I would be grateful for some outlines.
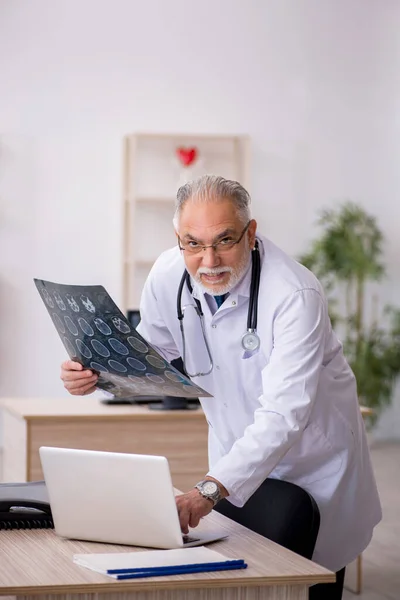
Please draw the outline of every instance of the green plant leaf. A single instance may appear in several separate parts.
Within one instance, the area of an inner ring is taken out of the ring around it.
[[[317,224],[321,231],[320,237],[311,242],[309,251],[300,257],[299,261],[317,276],[324,288],[328,298],[330,315],[333,327],[343,326],[345,332],[343,345],[345,354],[356,377],[360,401],[375,410],[375,420],[382,409],[391,402],[394,384],[400,372],[400,309],[393,307],[385,307],[381,315],[374,315],[374,323],[368,323],[365,314],[365,288],[367,281],[380,281],[385,274],[383,259],[383,236],[375,218],[355,203],[346,201],[336,209],[323,210],[319,215]],[[337,296],[346,293],[346,308],[339,314]]]

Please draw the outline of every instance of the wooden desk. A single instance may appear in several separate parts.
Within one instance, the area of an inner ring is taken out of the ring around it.
[[[74,553],[135,551],[141,548],[65,540],[56,536],[53,530],[0,531],[0,596],[13,595],[22,600],[78,600],[228,600],[306,600],[308,596],[308,586],[317,583],[327,583],[335,580],[335,575],[324,568],[301,557],[233,522],[220,514],[214,512],[203,520],[199,527],[204,531],[217,528],[226,528],[229,538],[209,546],[228,557],[244,558],[249,566],[244,570],[180,575],[133,580],[117,581],[78,566],[71,561]]]
[[[371,416],[375,414],[375,412],[372,408],[365,406],[360,405],[360,408],[361,414],[364,418],[367,416]]]
[[[147,406],[123,405],[117,406],[101,404],[95,397],[71,397],[61,399],[1,399],[0,404],[3,414],[3,444],[2,481],[29,481],[43,479],[38,450],[43,445],[120,452],[149,454],[166,456],[169,461],[174,486],[184,491],[189,489],[208,472],[207,445],[207,424],[202,410],[162,411],[149,410]]]

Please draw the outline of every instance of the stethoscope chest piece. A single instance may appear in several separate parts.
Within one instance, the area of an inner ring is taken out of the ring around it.
[[[249,351],[253,351],[257,350],[260,346],[260,339],[256,332],[251,330],[248,330],[242,337],[242,346],[245,350]]]

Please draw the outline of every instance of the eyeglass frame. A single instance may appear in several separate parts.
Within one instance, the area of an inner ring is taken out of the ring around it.
[[[218,253],[218,246],[223,241],[221,240],[213,244],[207,245],[199,245],[199,250],[191,254],[195,255],[200,254],[201,251],[205,251],[208,248],[213,248],[214,252]],[[242,231],[238,239],[232,243],[226,251],[230,250],[236,245],[240,243],[249,227],[251,221],[250,219],[245,227]],[[184,252],[188,249],[181,246],[181,239],[178,234],[178,246],[180,250]],[[190,254],[190,251],[187,253]]]

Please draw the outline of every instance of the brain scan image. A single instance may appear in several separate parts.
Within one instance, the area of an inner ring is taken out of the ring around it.
[[[165,385],[162,389],[165,395],[168,395],[173,396],[177,393],[177,389],[175,387],[171,386]]]
[[[121,363],[115,360],[111,359],[108,362],[109,366],[113,369],[119,372],[126,372],[127,370],[127,368]]]
[[[122,386],[113,382],[113,386],[112,391],[113,395],[118,397],[127,395],[126,394],[126,389]]]
[[[35,279],[35,283],[46,310],[71,359],[77,360],[87,369],[91,369],[100,375],[97,387],[120,397],[129,397],[133,400],[136,395],[190,397],[209,396],[208,392],[191,383],[189,378],[179,372],[142,338],[131,323],[127,321],[103,286],[66,285]]]
[[[96,353],[103,357],[107,358],[110,356],[110,352],[106,346],[99,341],[95,339],[93,339],[92,341],[91,339],[91,344]]]
[[[143,380],[143,378],[138,377],[130,375],[128,377],[129,381],[134,384],[140,392],[142,394],[150,393],[148,391],[148,382]]]
[[[80,299],[83,305],[87,311],[93,314],[95,313],[96,309],[94,305],[91,301],[87,296],[82,295],[81,294]]]
[[[112,388],[112,392],[115,397],[120,397],[125,395],[126,393],[125,391],[124,393],[124,388],[113,382],[112,381],[113,386]]]
[[[84,357],[89,359],[92,358],[92,353],[88,347],[79,339],[75,339],[76,345],[79,351]]]
[[[204,395],[202,389],[195,386],[195,385],[184,384],[183,383],[182,388],[187,394],[189,392],[192,396],[194,392],[197,396],[201,396]]]
[[[147,345],[143,343],[140,339],[131,336],[127,338],[128,343],[130,344],[132,348],[136,350],[137,352],[145,354],[149,349]]]
[[[126,359],[129,365],[134,369],[140,371],[146,371],[146,367],[145,364],[135,358],[129,357]]]
[[[90,363],[90,367],[94,370],[100,372],[108,372],[108,370],[105,366],[101,364],[96,362],[97,361],[93,361]]]
[[[147,355],[146,357],[146,361],[151,365],[158,369],[164,369],[166,366],[165,362],[161,359],[155,356],[151,355]]]
[[[52,318],[53,316],[53,320],[59,332],[60,332],[64,334],[65,333],[65,329],[64,324],[61,319],[57,313],[53,313]]]
[[[71,309],[75,312],[79,312],[79,306],[73,296],[69,294],[66,294],[66,298],[69,305]]]
[[[89,336],[93,336],[94,334],[94,330],[84,318],[78,318],[78,323],[80,327],[85,334]]]
[[[98,330],[99,331],[105,335],[110,335],[112,332],[111,328],[100,318],[95,318],[93,322]]]
[[[43,288],[42,290],[43,296],[48,306],[50,306],[50,308],[54,308],[54,303],[49,293],[46,288]]]
[[[147,386],[146,389],[146,395],[159,396],[161,395],[160,387],[156,386]]]
[[[128,355],[129,351],[127,347],[122,343],[118,340],[114,338],[109,338],[108,341],[109,344],[113,350],[122,355]]]
[[[141,378],[136,376],[130,375],[128,375],[128,379],[130,380],[137,385],[139,385],[139,386],[143,384],[143,382]]]
[[[56,291],[55,292],[54,290],[53,295],[58,306],[60,310],[64,311],[66,310],[66,306],[60,294]]]
[[[146,373],[146,377],[152,382],[155,383],[165,383],[164,379],[161,376],[152,374],[150,373]]]
[[[70,341],[67,337],[64,337],[63,340],[68,353],[71,358],[76,356],[76,351],[74,347]]]
[[[133,383],[128,380],[127,383],[127,385],[129,386],[129,390],[132,392],[141,394],[140,393],[141,389],[140,386],[137,385]]]
[[[122,395],[126,394],[125,383],[124,378],[123,378],[119,375],[112,374],[110,373],[106,373],[108,374],[104,376],[104,380],[108,383],[109,383],[113,384],[112,391],[113,394],[117,396]]]
[[[115,316],[111,318],[113,325],[122,333],[129,333],[131,330],[129,326],[119,317]]]
[[[72,335],[77,336],[79,332],[75,324],[72,320],[67,314],[64,318],[64,320],[68,329]]]
[[[170,381],[178,383],[183,382],[184,382],[184,380],[181,376],[174,372],[170,371],[165,371],[164,374]]]
[[[116,374],[109,373],[105,378],[106,380],[114,383],[118,385],[122,384],[121,383],[121,376]]]
[[[191,391],[191,386],[189,386],[185,384],[184,385],[183,383],[182,388],[185,392],[187,391]]]
[[[103,390],[108,391],[112,393],[114,388],[114,383],[112,382],[107,381],[104,375],[100,374],[99,375],[98,381],[97,383],[97,387]]]

